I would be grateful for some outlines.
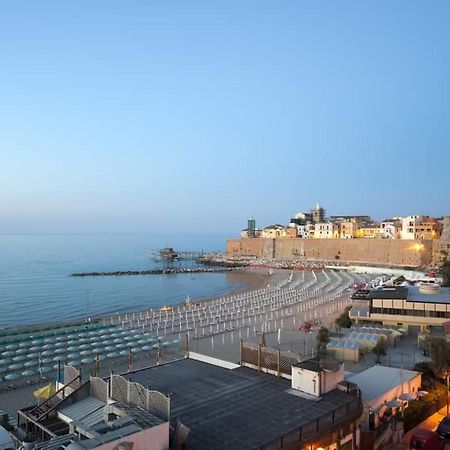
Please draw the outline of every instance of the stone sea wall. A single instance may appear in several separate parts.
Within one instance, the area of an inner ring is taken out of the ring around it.
[[[379,264],[393,266],[423,267],[430,266],[435,259],[435,254],[439,247],[438,241],[424,240],[392,240],[370,239],[303,239],[295,238],[274,239],[251,238],[247,239],[231,239],[227,241],[227,257],[254,257],[268,259],[287,260],[294,259],[299,260],[303,259],[310,260],[348,263]]]

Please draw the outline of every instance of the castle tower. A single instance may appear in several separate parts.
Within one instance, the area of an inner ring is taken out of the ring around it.
[[[450,260],[450,216],[444,216],[443,221],[443,228],[442,233],[437,246],[434,256],[433,261],[436,266],[440,266],[445,259]]]

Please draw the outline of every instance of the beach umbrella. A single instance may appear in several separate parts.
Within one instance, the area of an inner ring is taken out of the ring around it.
[[[92,351],[94,354],[99,353],[101,353],[107,350],[105,347],[105,349],[101,347],[97,347],[97,348],[92,349]]]
[[[32,370],[26,370],[22,372],[22,376],[31,376],[36,375],[36,372]]]
[[[120,355],[116,352],[111,352],[106,354],[107,358],[114,358],[119,356]]]
[[[8,350],[14,350],[18,348],[17,344],[9,344],[5,346],[5,349]]]
[[[75,352],[75,351],[79,350],[79,346],[71,346],[67,348],[67,351],[71,352]]]
[[[56,342],[55,345],[55,347],[65,347],[66,345],[66,341],[59,341],[61,342]]]
[[[63,348],[59,348],[54,351],[55,354],[59,354],[66,353],[67,350]]]
[[[176,339],[172,341],[172,344],[179,344],[180,342],[180,340],[178,339]]]
[[[13,370],[21,369],[25,366],[21,363],[15,363],[11,365],[8,368],[8,369]]]
[[[38,358],[40,354],[41,353],[31,353],[27,354],[27,359]]]
[[[80,362],[76,360],[71,360],[73,361],[70,361],[66,364],[73,367],[78,367],[80,364]]]
[[[68,340],[67,343],[68,346],[76,346],[78,345],[78,341],[74,340]]]
[[[83,344],[79,346],[79,349],[82,350],[90,349],[92,347],[88,344]]]
[[[117,339],[113,339],[113,343],[117,343],[115,344],[123,342],[123,339],[119,338],[115,338]]]
[[[91,364],[95,362],[93,358],[83,358],[85,359],[81,359],[81,363],[84,364]]]
[[[28,349],[32,352],[37,352],[41,351],[41,347],[39,346],[33,346]]]
[[[16,354],[14,351],[6,351],[2,353],[1,356],[3,357],[12,356]]]
[[[37,399],[41,400],[45,400],[52,396],[56,393],[56,388],[53,383],[51,383],[41,388],[36,390],[33,394]]]
[[[116,348],[116,346],[108,345],[110,346],[106,346],[105,349],[107,351],[114,351]]]
[[[84,356],[91,355],[93,353],[92,350],[82,350],[80,353],[80,355]]]
[[[54,354],[54,351],[52,350],[46,350],[41,353],[44,356],[48,356]]]
[[[39,345],[42,344],[43,340],[40,336],[39,338],[37,338],[31,341],[31,344],[35,345]]]
[[[30,346],[30,342],[20,342],[19,345],[20,348],[28,348]]]
[[[5,376],[5,378],[6,381],[12,381],[17,379],[20,378],[20,375],[16,373],[11,373]]]
[[[8,370],[8,368],[6,367],[0,367],[0,374],[3,373],[7,372]]]
[[[122,348],[126,348],[127,346],[127,344],[126,344],[122,342],[122,343],[115,344],[117,345],[114,347],[119,349]]]
[[[67,358],[67,357],[63,355],[59,355],[55,357],[54,356],[53,361],[60,361],[62,362],[66,360]]]
[[[70,359],[75,359],[79,357],[79,354],[77,353],[71,353],[66,356]]]
[[[51,362],[52,362],[52,358],[42,358],[40,362],[43,364],[47,364]]]
[[[152,348],[155,349],[159,348],[159,344],[154,344],[153,343]]]
[[[19,356],[14,357],[13,356],[12,361],[16,362],[21,361],[23,361],[27,359],[26,356],[21,355]]]
[[[24,367],[32,367],[38,365],[38,361],[28,361],[24,363]]]
[[[164,341],[161,345],[162,347],[166,347],[171,345],[171,342],[167,341],[165,343]]]
[[[152,346],[150,345],[144,345],[142,348],[143,351],[148,351],[152,350]]]
[[[119,353],[120,356],[128,356],[129,353],[128,350],[121,350]]]
[[[52,367],[41,367],[39,370],[39,371],[41,374],[48,373],[54,370],[53,369]]]
[[[25,348],[21,348],[15,351],[17,352],[14,353],[19,354],[25,354],[29,352],[29,350]]]
[[[143,351],[141,347],[134,347],[136,348],[132,348],[131,352],[134,353],[138,353]]]

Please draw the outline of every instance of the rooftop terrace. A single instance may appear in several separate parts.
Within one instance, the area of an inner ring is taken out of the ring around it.
[[[320,429],[322,433],[330,430],[331,424],[329,420],[334,409],[336,423],[340,420],[351,420],[352,413],[356,414],[360,405],[358,397],[336,390],[327,393],[317,401],[308,400],[297,395],[293,391],[289,380],[258,372],[252,369],[241,367],[231,370],[190,359],[186,359],[159,366],[150,368],[126,375],[130,379],[171,396],[171,419],[178,419],[191,429],[187,442],[187,447],[199,450],[206,449],[246,449],[257,448],[287,433],[308,425],[315,431],[318,418],[328,416],[326,430]],[[350,414],[346,413],[346,403],[350,408]]]

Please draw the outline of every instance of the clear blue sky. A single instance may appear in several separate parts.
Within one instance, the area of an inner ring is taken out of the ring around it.
[[[0,232],[169,231],[238,233],[252,214],[259,226],[286,222],[295,212],[307,210],[319,200],[330,214],[369,214],[376,218],[419,213],[435,215],[450,214],[450,2],[444,1],[251,1],[44,1],[3,2],[0,11]]]

